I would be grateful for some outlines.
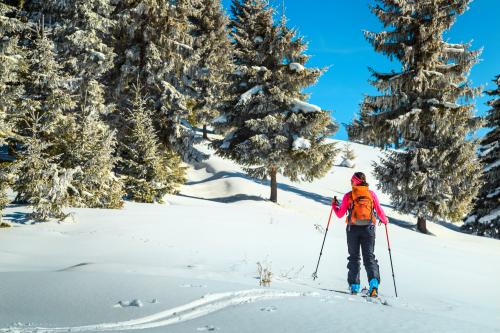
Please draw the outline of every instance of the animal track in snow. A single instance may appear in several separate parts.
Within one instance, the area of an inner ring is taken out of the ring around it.
[[[131,306],[138,307],[143,307],[144,305],[142,301],[138,299],[135,299],[131,301],[120,301],[113,307],[133,307]],[[151,303],[153,303],[152,301]]]
[[[199,327],[198,326],[197,331],[214,331],[219,330],[219,328],[212,325],[205,325],[207,326]]]
[[[260,309],[261,311],[266,312],[273,312],[277,311],[277,307],[275,306],[267,306],[269,307],[264,307]]]
[[[206,288],[207,286],[208,285],[204,285],[200,284],[201,285],[193,284],[183,284],[179,286],[182,288]]]

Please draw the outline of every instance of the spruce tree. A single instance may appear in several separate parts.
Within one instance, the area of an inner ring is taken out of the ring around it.
[[[235,41],[235,64],[237,68],[233,76],[233,90],[229,94],[234,97],[216,123],[218,130],[225,132],[225,138],[213,142],[218,154],[243,165],[246,172],[253,177],[271,179],[271,201],[277,202],[277,173],[289,177],[292,181],[301,180],[310,181],[325,174],[331,167],[336,151],[334,143],[326,144],[324,139],[336,130],[336,125],[332,122],[329,112],[323,110],[319,107],[305,102],[308,96],[301,90],[315,83],[323,71],[319,69],[309,69],[304,66],[309,57],[304,54],[307,46],[295,30],[287,28],[285,18],[277,26],[273,20],[274,10],[263,0],[234,0],[232,4],[232,35]]]
[[[0,140],[5,140],[7,137],[12,136],[10,116],[16,107],[16,102],[23,93],[21,79],[20,77],[25,69],[25,64],[24,60],[25,56],[23,48],[19,46],[19,38],[22,32],[29,27],[24,23],[19,20],[19,9],[0,2]],[[5,144],[5,142],[0,142],[0,144]]]
[[[128,195],[131,200],[150,203],[161,202],[166,194],[176,193],[181,184],[185,181],[185,168],[181,166],[181,161],[178,155],[163,148],[159,141],[158,137],[154,128],[152,119],[153,113],[148,107],[148,103],[141,94],[141,89],[137,85],[134,89],[135,94],[131,107],[123,118],[127,120],[126,136],[120,147],[122,157],[119,170],[121,174],[125,176],[125,184]]]
[[[104,93],[100,84],[93,80],[86,84],[86,89],[82,91],[79,107],[74,114],[65,124],[64,131],[65,135],[60,137],[57,144],[63,147],[63,156],[60,164],[67,169],[80,168],[81,172],[76,175],[73,183],[78,195],[72,197],[71,205],[95,208],[118,208],[122,206],[123,186],[122,181],[115,176],[114,169],[117,162],[115,155],[116,140],[114,132],[102,121],[102,116],[108,113],[107,107],[104,100]]]
[[[120,108],[126,108],[129,100],[135,98],[133,86],[138,80],[148,98],[149,106],[154,112],[155,127],[159,130],[158,134],[160,141],[170,149],[180,154],[184,161],[199,161],[207,157],[195,148],[194,144],[199,141],[187,120],[190,114],[189,101],[195,94],[195,90],[192,86],[192,71],[196,60],[193,56],[193,37],[191,33],[193,29],[190,13],[194,8],[190,1],[186,0],[175,1],[175,6],[171,1],[158,0],[124,1],[118,3],[115,12],[115,16],[118,21],[114,34],[116,42],[115,47],[117,55],[117,71],[113,74],[115,89],[115,98]]]
[[[12,168],[14,173],[17,177],[13,187],[17,194],[18,200],[25,202],[33,207],[32,218],[39,221],[46,221],[51,218],[62,220],[69,216],[62,211],[70,203],[70,196],[77,191],[72,185],[74,174],[80,170],[76,169],[65,169],[60,167],[58,161],[59,155],[54,155],[51,143],[47,141],[46,135],[54,126],[50,120],[53,118],[45,117],[34,110],[28,110],[24,116],[25,120],[30,123],[29,133],[24,139],[24,149],[18,153],[18,158]]]
[[[96,80],[103,84],[102,79],[114,65],[114,56],[111,32],[115,24],[111,16],[114,9],[111,0],[43,0],[26,2],[25,7],[30,13],[32,21],[43,22],[47,28],[51,30],[51,39],[55,44],[58,51],[56,55],[57,60],[63,67],[66,73],[72,76],[71,86],[76,92],[92,80]]]
[[[229,38],[228,27],[229,21],[222,8],[220,0],[200,0],[194,20],[194,55],[198,62],[195,67],[194,84],[196,91],[196,102],[193,110],[196,122],[203,125],[203,138],[208,140],[207,129],[207,124],[210,124],[218,115],[224,104],[226,92],[228,89],[228,77],[233,68],[232,63],[232,46]]]
[[[60,166],[60,161],[63,151],[61,146],[57,144],[58,138],[64,136],[64,124],[71,120],[71,116],[67,113],[75,107],[75,101],[68,88],[68,77],[62,73],[61,68],[55,59],[54,45],[48,38],[45,30],[41,26],[37,35],[33,37],[30,43],[27,58],[27,70],[22,80],[24,87],[24,93],[17,102],[18,112],[15,116],[16,122],[15,130],[17,137],[21,140],[24,147],[18,154],[16,162],[12,168],[16,178],[13,187],[17,194],[17,200],[28,203],[34,207],[33,218],[40,220],[45,220],[52,217],[61,219],[65,217],[62,209],[69,204],[70,195],[76,195],[76,191],[72,185],[73,176],[79,169],[66,169]]]
[[[445,218],[458,222],[471,208],[471,201],[476,195],[480,182],[480,165],[475,157],[476,142],[466,137],[480,126],[480,121],[474,117],[471,99],[479,93],[479,89],[470,87],[467,76],[472,66],[478,61],[479,51],[472,51],[469,44],[453,44],[443,41],[443,33],[450,29],[456,18],[466,10],[470,0],[450,1],[445,0],[425,1],[401,1],[379,0],[372,10],[388,29],[379,33],[367,32],[366,36],[376,50],[401,63],[402,67],[400,72],[382,73],[374,71],[372,83],[382,94],[378,96],[367,96],[361,108],[366,111],[363,127],[368,133],[361,134],[364,139],[370,138],[371,143],[381,146],[396,144],[401,146],[401,150],[389,151],[375,168],[375,174],[383,191],[389,194],[396,209],[404,213],[414,213],[417,217],[417,229],[422,232],[427,232],[426,219]]]
[[[109,0],[78,1],[74,0],[50,0],[28,6],[34,19],[40,18],[51,31],[51,36],[57,48],[56,59],[69,78],[68,84],[73,94],[78,96],[77,105],[65,125],[65,136],[58,138],[64,152],[59,163],[66,168],[80,167],[81,171],[76,177],[74,185],[78,192],[76,196],[72,197],[71,204],[75,206],[102,208],[117,208],[122,205],[122,182],[114,176],[113,170],[116,160],[114,156],[116,143],[115,135],[102,120],[112,111],[112,105],[104,97],[106,78],[113,66],[115,56],[111,43],[111,32],[114,25],[111,15],[114,8]]]
[[[495,78],[496,88],[485,92],[489,95],[495,97],[487,103],[491,107],[486,118],[486,127],[491,129],[481,141],[480,152],[480,159],[484,166],[483,175],[483,179],[484,183],[475,202],[474,208],[465,221],[462,229],[476,234],[496,238],[500,238],[500,75]]]
[[[27,29],[27,25],[20,20],[20,14],[17,8],[0,1],[0,147],[8,145],[8,138],[12,139],[14,135],[12,129],[12,115],[16,107],[16,102],[23,93],[21,79],[22,73],[25,68],[24,59],[24,50],[19,45],[19,37],[24,30]],[[9,185],[10,179],[8,168],[9,162],[0,160],[0,223],[2,216],[2,212],[9,200],[6,195],[6,191]]]

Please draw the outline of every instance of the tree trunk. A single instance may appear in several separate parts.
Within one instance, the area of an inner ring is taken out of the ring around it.
[[[418,217],[417,222],[417,230],[421,232],[422,233],[427,234],[428,232],[427,228],[426,227],[426,220],[424,218],[420,217]]]
[[[204,140],[208,140],[208,137],[207,126],[205,123],[203,126],[203,138]]]
[[[271,193],[270,200],[275,203],[277,203],[277,184],[276,173],[277,175],[276,167],[272,166],[274,167],[271,167],[270,175],[271,179]]]

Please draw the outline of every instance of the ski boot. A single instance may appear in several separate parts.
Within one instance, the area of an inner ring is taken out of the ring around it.
[[[350,287],[351,294],[355,295],[359,293],[360,291],[360,284],[351,284]]]
[[[374,278],[372,279],[371,279],[369,283],[370,287],[368,296],[371,297],[377,297],[378,295],[378,291],[379,283],[378,279]]]

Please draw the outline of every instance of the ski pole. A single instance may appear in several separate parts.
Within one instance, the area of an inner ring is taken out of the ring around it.
[[[329,227],[330,222],[333,211],[333,205],[335,200],[335,196],[333,200],[332,198],[332,206],[329,217],[325,233],[321,248],[317,264],[315,272],[312,275],[314,281],[318,276],[317,275],[317,273],[321,257],[327,234]]]
[[[397,296],[398,298],[396,286],[395,277],[393,266],[391,251],[389,239],[388,232],[388,228],[386,223],[385,225],[386,235],[388,247],[388,250],[390,259],[392,274],[394,286],[396,298]]]

